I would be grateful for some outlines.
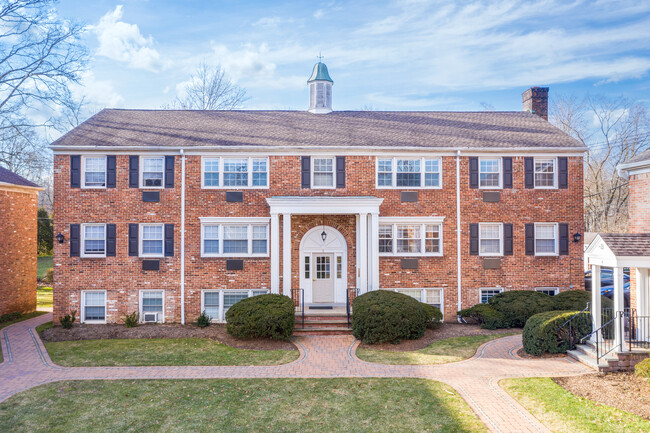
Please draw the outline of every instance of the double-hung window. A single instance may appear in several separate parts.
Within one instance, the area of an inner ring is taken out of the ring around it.
[[[201,252],[203,257],[235,257],[268,256],[269,218],[201,218],[202,223],[201,238]]]
[[[379,240],[378,245],[380,255],[411,256],[416,256],[429,255],[438,256],[442,255],[442,220],[438,218],[432,219],[422,219],[406,217],[402,218],[380,218],[379,223]]]
[[[106,291],[102,290],[95,290],[91,291],[82,291],[82,312],[81,323],[106,323]]]
[[[140,257],[163,257],[164,253],[164,224],[140,224]]]
[[[501,158],[479,158],[479,188],[490,189],[496,189],[501,188],[501,181],[502,177],[501,172]]]
[[[480,296],[480,303],[485,304],[487,304],[490,298],[498,294],[503,292],[503,288],[482,288],[479,290]]]
[[[499,256],[503,255],[503,224],[499,223],[479,223],[479,255],[484,256]]]
[[[106,188],[106,171],[107,161],[105,156],[96,157],[94,156],[82,156],[82,163],[83,168],[82,185],[83,188]]]
[[[82,238],[82,257],[106,257],[106,224],[82,224],[81,234]]]
[[[537,287],[536,286],[535,291],[539,292],[544,293],[550,296],[554,296],[559,293],[559,288],[557,287]]]
[[[410,296],[419,301],[436,307],[444,314],[443,307],[443,288],[398,288],[396,289],[383,289],[386,290],[390,290]]]
[[[534,158],[534,184],[535,188],[545,188],[549,189],[556,188],[557,184],[557,169],[556,164],[557,160],[554,158]]]
[[[535,255],[542,256],[553,256],[558,254],[558,224],[554,223],[535,223]]]
[[[313,188],[335,188],[335,159],[331,157],[326,158],[312,158],[312,184]]]
[[[236,189],[247,188],[268,188],[269,169],[268,171],[269,162],[268,158],[256,158],[252,157],[238,158],[210,157],[202,157],[202,187],[207,189],[214,188],[232,188]]]
[[[158,313],[158,322],[164,323],[164,290],[140,290],[140,320],[144,322],[144,313]]]
[[[165,157],[141,157],[141,187],[146,188],[163,188],[164,170]]]
[[[441,158],[396,158],[377,158],[377,188],[441,188]]]
[[[242,290],[209,290],[202,290],[201,303],[201,311],[206,313],[206,315],[210,317],[211,321],[220,322],[225,321],[225,316],[228,309],[238,302],[247,298],[269,293],[268,289]]]

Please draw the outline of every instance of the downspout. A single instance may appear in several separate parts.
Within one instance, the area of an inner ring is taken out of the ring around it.
[[[460,194],[460,157],[461,151],[457,149],[456,156],[456,201],[457,239],[457,311],[462,310],[462,301],[461,294],[462,296],[461,257],[461,223],[460,219],[461,217]],[[457,319],[459,323],[461,323],[461,319],[459,315]]]
[[[181,283],[180,287],[181,293],[181,324],[185,325],[185,157],[184,150],[180,149],[182,168],[181,191],[181,229],[180,233],[181,241],[180,239],[181,247],[180,253],[181,259],[180,271],[181,277]]]

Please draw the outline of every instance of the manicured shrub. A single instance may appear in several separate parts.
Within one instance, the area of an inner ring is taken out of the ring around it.
[[[431,313],[427,313],[422,303],[409,296],[400,293],[384,290],[377,290],[368,292],[355,298],[353,305],[353,313],[352,328],[354,336],[365,343],[370,344],[389,342],[397,342],[407,339],[416,339],[422,337],[426,328]]]
[[[495,329],[508,327],[505,315],[498,311],[488,304],[477,304],[472,307],[459,311],[457,314],[461,317],[475,321],[480,324],[483,329]]]
[[[14,312],[12,313],[7,313],[0,316],[0,323],[5,322],[13,321],[22,318],[23,314],[20,312]]]
[[[198,327],[203,328],[209,326],[211,322],[211,318],[206,314],[205,309],[198,317],[196,323]]]
[[[635,365],[635,373],[637,376],[650,378],[650,358],[646,358],[646,359]]]
[[[127,328],[133,328],[137,326],[139,321],[139,316],[138,314],[135,310],[133,313],[129,314],[126,315],[124,319],[124,323]]]
[[[76,319],[75,314],[76,316],[76,311],[72,311],[71,314],[67,314],[62,317],[58,318],[61,324],[64,329],[71,329]]]
[[[490,298],[488,303],[496,310],[502,313],[505,317],[505,327],[523,327],[528,319],[535,314],[555,309],[552,297],[543,293],[530,290],[513,290],[500,293]]]
[[[277,294],[266,294],[248,298],[241,301],[229,308],[226,314],[227,332],[236,338],[265,338],[286,340],[291,337],[294,328],[295,314],[295,305],[291,298]]]
[[[579,311],[583,310],[588,302],[591,302],[591,292],[580,290],[568,290],[551,297],[554,305],[554,310],[572,310]],[[601,308],[613,308],[613,301],[604,296],[601,296]]]
[[[443,315],[439,308],[428,304],[422,303],[427,319],[426,323],[426,327],[430,329],[436,329],[442,325]]]
[[[53,281],[53,268],[48,268],[50,269],[47,269],[45,274],[42,280],[45,283],[49,283],[50,285]]]
[[[523,345],[524,349],[528,354],[535,355],[540,355],[544,353],[566,353],[567,350],[572,349],[571,340],[576,345],[581,338],[587,335],[591,332],[591,323],[590,314],[586,313],[582,313],[573,320],[571,330],[568,326],[558,329],[562,325],[579,311],[548,311],[532,316],[527,322],[523,331]]]

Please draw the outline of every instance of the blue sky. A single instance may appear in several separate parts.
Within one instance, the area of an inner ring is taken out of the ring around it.
[[[306,109],[308,104],[306,81],[320,51],[334,81],[333,98],[335,110],[353,110],[368,107],[378,110],[483,110],[486,104],[498,110],[521,110],[521,92],[533,85],[551,86],[551,97],[558,94],[623,96],[646,103],[650,102],[650,1],[572,1],[568,0],[438,1],[245,1],[63,0],[57,7],[59,15],[86,23],[86,41],[93,58],[84,77],[84,87],[74,91],[85,95],[96,110],[103,107],[158,108],[174,99],[199,61],[222,65],[233,79],[247,90],[249,98],[244,109]]]

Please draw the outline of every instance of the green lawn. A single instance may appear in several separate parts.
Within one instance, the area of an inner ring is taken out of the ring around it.
[[[428,365],[441,364],[460,361],[472,357],[476,352],[479,346],[484,343],[494,339],[517,334],[515,333],[503,333],[499,334],[457,337],[439,340],[435,341],[427,347],[416,351],[399,352],[359,348],[356,353],[359,358],[366,361],[386,364],[407,365]]]
[[[391,433],[399,431],[418,432],[485,432],[486,428],[454,390],[442,383],[420,379],[231,379],[225,380],[70,381],[48,384],[21,393],[0,404],[0,424],[6,432],[69,432],[73,431],[96,432],[114,431],[129,432],[183,432],[188,431],[217,432],[354,432]]]
[[[64,366],[140,366],[163,365],[276,365],[285,364],[296,360],[299,356],[298,350],[250,350],[233,348],[213,340],[201,338],[185,338],[181,339],[116,339],[55,342],[44,343],[54,363]]]
[[[37,277],[40,279],[44,277],[46,272],[48,268],[53,268],[53,256],[39,256],[37,259]]]
[[[630,413],[594,402],[568,392],[549,378],[531,378],[529,379],[511,379],[500,382],[504,388],[539,420],[555,433],[571,433],[575,432],[600,433],[650,432],[650,422]]]
[[[51,311],[53,304],[53,287],[37,287],[37,310],[41,310],[46,309],[47,311]]]

